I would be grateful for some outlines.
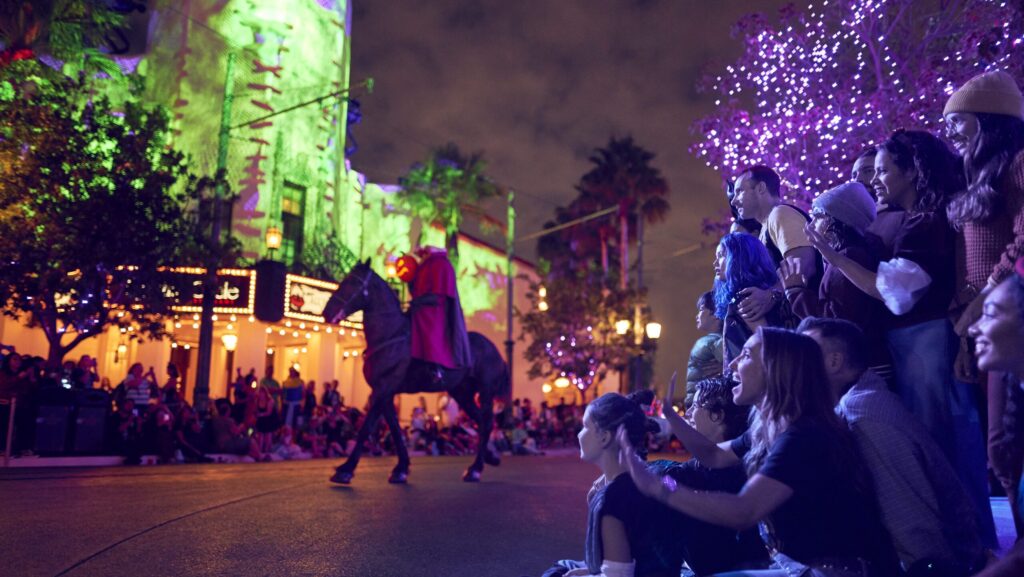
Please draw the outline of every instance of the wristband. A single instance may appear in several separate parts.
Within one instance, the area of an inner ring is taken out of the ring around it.
[[[678,487],[677,481],[669,475],[664,475],[661,479],[661,487],[660,496],[662,501],[667,501],[671,495],[677,491]]]

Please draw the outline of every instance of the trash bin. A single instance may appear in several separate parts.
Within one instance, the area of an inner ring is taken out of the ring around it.
[[[98,454],[104,452],[108,417],[111,405],[110,395],[105,391],[97,389],[77,391],[73,436],[71,447],[72,452],[79,454]]]
[[[74,407],[75,396],[73,392],[59,387],[39,389],[36,398],[35,438],[34,451],[38,454],[61,454],[65,452],[68,445],[68,440],[71,429],[71,418]]]

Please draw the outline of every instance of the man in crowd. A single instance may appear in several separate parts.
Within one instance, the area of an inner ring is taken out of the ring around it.
[[[289,377],[281,384],[284,405],[285,419],[285,425],[294,429],[297,416],[303,400],[304,384],[296,367],[293,366],[289,368]]]
[[[809,220],[807,215],[795,207],[782,202],[780,177],[773,169],[762,165],[756,165],[742,172],[737,178],[732,203],[741,219],[753,219],[762,225],[759,236],[771,255],[776,266],[780,265],[783,259],[799,262],[799,268],[817,291],[821,268],[818,255],[809,241],[804,229]],[[782,296],[781,291],[761,289],[752,287],[739,292],[744,297],[739,306],[739,312],[748,322],[762,318]]]
[[[807,317],[800,325],[798,330],[816,341],[822,349],[830,385],[839,401],[837,411],[848,423],[873,484],[883,520],[908,576],[925,575],[969,575],[984,565],[985,551],[979,536],[976,511],[951,465],[929,434],[879,376],[867,369],[867,344],[859,328],[847,320]]]
[[[866,187],[871,193],[873,197],[875,196],[872,183],[875,175],[874,162],[877,154],[877,150],[874,146],[870,146],[862,150],[855,160],[852,170],[851,180],[860,183]]]
[[[281,384],[273,377],[273,366],[267,366],[265,370],[265,375],[259,382],[259,387],[267,389],[275,401],[275,406],[280,409]]]

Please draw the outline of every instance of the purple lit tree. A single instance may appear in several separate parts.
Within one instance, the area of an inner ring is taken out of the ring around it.
[[[701,88],[717,95],[716,112],[697,121],[692,129],[702,137],[689,151],[729,179],[742,167],[761,162],[776,168],[785,183],[787,200],[805,206],[819,193],[848,178],[854,156],[866,145],[879,142],[898,127],[939,131],[942,109],[949,94],[966,80],[987,69],[1002,68],[1018,77],[1024,69],[1024,2],[969,0],[845,0],[810,4],[804,11],[789,5],[780,10],[777,24],[760,14],[750,14],[736,24],[732,34],[744,44],[744,54],[722,73],[704,78]]]

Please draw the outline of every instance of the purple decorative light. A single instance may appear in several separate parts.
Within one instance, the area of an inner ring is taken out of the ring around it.
[[[698,121],[692,129],[703,137],[689,151],[728,179],[744,166],[761,163],[775,167],[788,187],[787,200],[806,205],[818,193],[849,178],[853,157],[866,145],[879,142],[898,127],[938,130],[944,101],[956,87],[983,70],[999,68],[1013,71],[1024,68],[1024,16],[1008,2],[972,2],[955,9],[969,13],[925,14],[910,0],[852,0],[811,4],[801,11],[790,6],[781,10],[775,25],[760,13],[746,16],[735,27],[744,44],[744,54],[720,74],[708,77],[701,87],[716,94],[717,112]],[[890,30],[913,31],[889,35]]]

